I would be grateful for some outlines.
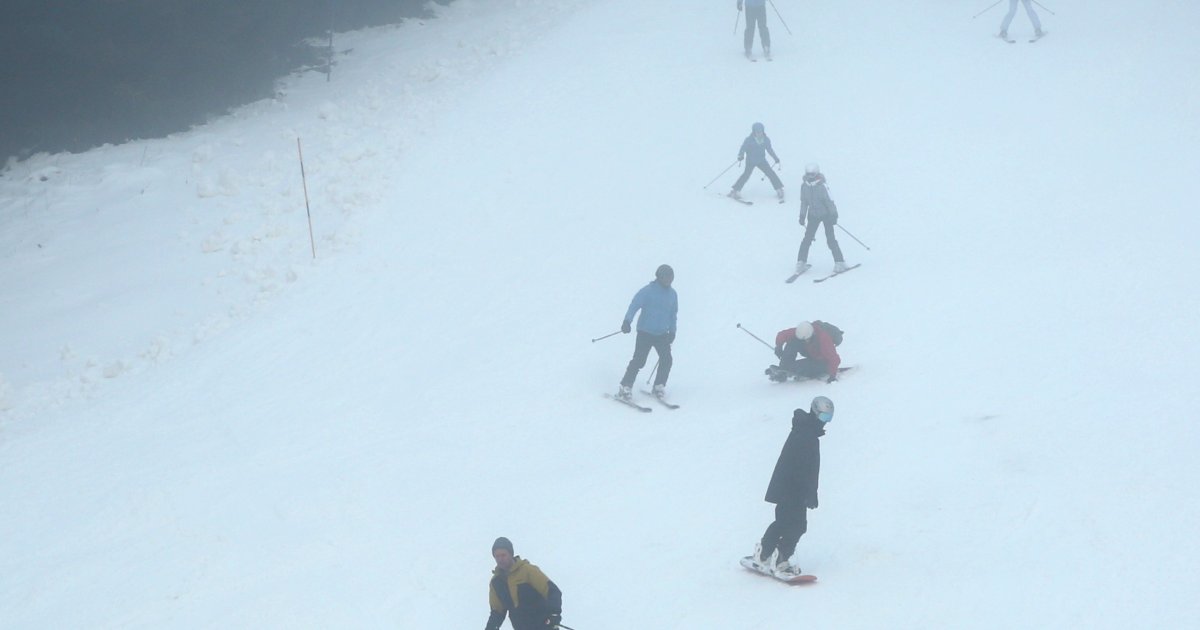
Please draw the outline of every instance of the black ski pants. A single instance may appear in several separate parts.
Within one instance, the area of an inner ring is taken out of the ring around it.
[[[783,560],[791,559],[799,540],[807,530],[807,510],[801,503],[781,503],[776,505],[775,514],[775,519],[768,527],[761,540],[763,556],[769,556],[776,548],[779,552],[778,559]]]
[[[632,387],[638,373],[646,364],[650,349],[654,348],[659,358],[659,364],[654,381],[655,385],[666,385],[673,362],[671,352],[671,345],[668,335],[655,335],[638,330],[636,338],[634,354],[627,367],[621,382],[623,386]]]
[[[798,252],[798,261],[807,262],[810,248],[814,240],[819,225],[823,224],[825,229],[826,241],[832,253],[835,262],[844,262],[844,257],[835,236],[834,223],[827,220],[814,220],[810,219],[807,224],[804,236]]]
[[[759,168],[770,180],[775,190],[780,190],[783,186],[782,182],[773,169],[769,166],[765,160],[760,162],[754,162],[747,160],[743,173],[735,183],[733,189],[740,192],[743,187],[751,176],[754,168]]]
[[[759,31],[763,49],[766,50],[770,48],[770,34],[766,22],[766,5],[759,7],[745,7],[746,21],[746,28],[744,34],[744,48],[747,53],[751,52],[753,43],[755,27],[757,25]]]

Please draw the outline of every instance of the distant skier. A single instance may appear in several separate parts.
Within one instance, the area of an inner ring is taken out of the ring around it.
[[[834,403],[827,397],[819,396],[814,398],[808,411],[795,409],[792,420],[792,428],[779,456],[765,495],[766,502],[775,504],[775,520],[768,526],[761,540],[755,547],[753,558],[760,569],[783,576],[800,574],[800,568],[790,561],[799,540],[807,530],[807,510],[818,508],[818,487],[820,467],[820,447],[819,438],[825,434],[825,426],[833,419]]]
[[[1018,0],[1009,0],[1010,4],[1009,9],[1002,21],[999,36],[1000,38],[1011,42],[1007,32],[1017,10]],[[1044,35],[1039,18],[1031,4],[1031,0],[1019,0],[1023,3],[1027,15],[1035,30],[1034,39],[1040,38]]]
[[[621,380],[617,398],[628,401],[632,398],[631,389],[639,371],[645,366],[650,349],[654,348],[659,358],[658,369],[654,379],[653,394],[661,398],[664,394],[665,386],[673,363],[670,346],[675,341],[678,307],[677,293],[671,286],[674,276],[673,270],[667,263],[658,267],[655,273],[655,279],[638,291],[631,301],[620,328],[623,333],[631,333],[633,316],[641,309],[638,319],[634,353]]]
[[[774,380],[782,382],[789,377],[802,379],[813,378],[826,378],[827,384],[837,380],[841,359],[836,347],[841,341],[841,330],[824,322],[818,321],[811,322],[803,321],[795,327],[782,330],[776,336],[775,354],[779,359],[778,369],[773,370],[768,367],[767,374]]]
[[[492,552],[496,565],[489,586],[489,602],[491,611],[485,630],[499,630],[507,615],[514,630],[559,630],[562,616],[561,591],[539,568],[514,554],[512,544],[506,537],[499,537],[493,544]]]
[[[737,5],[738,10],[742,11],[744,3],[745,9],[746,27],[744,33],[744,42],[745,56],[751,59],[755,27],[758,28],[764,56],[770,59],[770,34],[766,22],[766,0],[738,0]]]
[[[795,273],[802,273],[810,267],[807,261],[809,251],[819,226],[823,223],[827,243],[832,253],[835,264],[834,271],[838,273],[848,270],[843,255],[836,238],[834,227],[838,220],[838,211],[828,192],[827,184],[818,164],[812,162],[806,166],[806,170],[801,191],[801,209],[798,223],[806,228],[799,250]]]
[[[745,160],[744,172],[734,184],[728,196],[741,200],[740,192],[751,176],[754,168],[760,169],[770,180],[781,203],[784,199],[784,187],[779,177],[767,162],[766,158],[768,154],[773,158],[775,165],[779,164],[780,160],[773,150],[770,139],[765,133],[765,127],[761,122],[757,122],[752,125],[752,132],[743,142],[738,154],[738,162]]]

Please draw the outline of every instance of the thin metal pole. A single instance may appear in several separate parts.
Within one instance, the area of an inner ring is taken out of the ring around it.
[[[864,243],[843,227],[839,223],[835,225],[869,251],[871,248]]]
[[[654,377],[655,373],[656,373],[659,366],[660,359],[656,360],[656,364],[654,366],[647,379],[646,384],[649,385]]]
[[[300,139],[301,138],[297,137],[297,146],[301,170],[303,187],[310,234],[310,242],[312,249],[312,254],[314,261],[316,257],[315,248],[315,239],[313,234],[313,230],[310,206],[307,190],[306,179]]]
[[[736,36],[738,28],[738,25],[740,21],[741,10],[739,9],[737,13],[737,17],[735,19],[735,26],[733,30],[733,32]]]
[[[774,347],[763,340],[745,328],[738,322],[737,327],[742,330],[755,339],[772,350],[774,352]]]
[[[788,26],[782,17],[775,5],[773,0],[769,0],[772,7],[775,11],[781,23],[783,24],[789,35],[793,35]]]
[[[1033,2],[1043,9],[1045,10],[1052,15],[1056,15],[1055,13],[1036,0],[1033,0]]]
[[[1004,0],[997,0],[997,1],[972,17],[974,19],[982,15],[990,10],[1002,2]]]
[[[719,179],[735,165],[740,162],[740,160],[736,160],[715,177],[707,184],[702,188],[702,190],[706,189],[715,182]]]
[[[623,331],[619,330],[612,333],[596,338],[590,339],[593,343],[600,340],[606,339],[613,336],[621,333]]]

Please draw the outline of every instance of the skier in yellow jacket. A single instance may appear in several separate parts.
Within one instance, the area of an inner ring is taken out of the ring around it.
[[[489,600],[491,612],[485,630],[499,630],[507,614],[514,630],[558,630],[562,614],[561,591],[538,567],[515,555],[512,544],[506,537],[499,537],[493,544],[492,552],[496,565],[489,587]]]

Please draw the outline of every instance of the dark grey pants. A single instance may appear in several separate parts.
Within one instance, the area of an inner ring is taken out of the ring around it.
[[[828,374],[828,365],[820,359],[799,357],[799,350],[802,342],[798,340],[792,340],[785,345],[779,359],[779,367],[798,376],[806,378],[816,378]]]
[[[809,219],[806,229],[798,254],[798,261],[807,262],[810,247],[815,238],[815,235],[819,224],[824,224],[825,232],[827,243],[831,251],[835,262],[844,262],[844,257],[835,236],[834,224],[825,220],[813,220]]]
[[[775,514],[775,519],[768,527],[762,539],[762,552],[764,556],[768,556],[778,548],[778,560],[788,560],[793,554],[799,540],[807,530],[807,509],[800,504],[782,503],[776,505]]]
[[[745,9],[746,19],[746,28],[744,34],[744,46],[747,53],[751,52],[753,43],[755,27],[757,25],[764,50],[770,49],[770,34],[766,22],[766,5],[759,7],[751,7],[747,6]]]
[[[761,162],[752,162],[747,160],[743,174],[739,178],[733,186],[733,190],[740,191],[747,182],[755,167],[759,168],[770,180],[774,189],[777,190],[783,188],[783,184],[775,172],[765,161]]]
[[[671,352],[671,346],[666,335],[655,335],[638,330],[636,338],[634,353],[621,380],[621,385],[631,387],[639,372],[646,364],[650,349],[654,348],[659,358],[659,364],[654,381],[654,385],[666,385],[673,362]]]

